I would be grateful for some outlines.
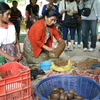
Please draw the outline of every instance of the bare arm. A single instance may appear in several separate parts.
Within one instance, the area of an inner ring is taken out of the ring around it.
[[[68,13],[68,15],[72,15],[78,13],[78,11],[75,11]]]
[[[16,39],[16,46],[18,51],[17,56],[19,62],[22,58],[21,50],[20,49],[20,45],[18,39]]]
[[[50,52],[54,52],[54,48],[49,47],[45,45],[42,46],[44,47],[41,47]],[[59,38],[58,41],[65,41],[63,39]]]
[[[12,62],[13,61],[17,61],[17,57],[14,57],[9,55],[1,50],[0,51],[0,55],[4,56],[5,58]]]
[[[50,52],[52,52],[54,51],[54,49],[49,47],[45,45],[42,46],[44,47],[41,47]]]
[[[65,10],[61,10],[60,13],[63,13],[67,11],[68,12],[71,10],[69,9],[63,9]]]

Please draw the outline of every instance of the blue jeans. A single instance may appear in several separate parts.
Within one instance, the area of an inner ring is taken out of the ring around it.
[[[78,44],[80,44],[82,35],[81,32],[81,24],[79,24],[79,26],[78,24],[76,28],[77,34],[77,40]]]
[[[63,22],[62,22],[63,34],[63,39],[66,40],[68,39],[68,35],[67,37],[68,33],[69,29],[70,30],[70,34],[71,40],[74,40],[75,38],[75,28],[71,28],[65,27]]]
[[[89,36],[89,32],[91,32],[90,37],[91,35],[91,43],[90,47],[92,48],[96,48],[97,34],[96,36],[97,24],[97,20],[83,20],[81,21],[82,29],[82,38],[83,44],[83,48],[88,48],[88,42]]]

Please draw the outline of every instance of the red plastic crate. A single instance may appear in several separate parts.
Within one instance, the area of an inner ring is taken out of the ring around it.
[[[6,65],[0,66],[0,73],[5,73],[5,76],[1,79],[0,80],[0,100],[32,100],[31,95],[31,83],[30,74],[30,70],[29,68],[22,65],[16,62],[12,62],[8,63],[4,64]]]

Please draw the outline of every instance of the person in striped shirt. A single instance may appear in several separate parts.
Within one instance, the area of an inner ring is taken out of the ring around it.
[[[20,28],[20,24],[22,19],[22,15],[20,11],[17,7],[18,6],[18,2],[17,1],[13,1],[12,3],[11,12],[11,16],[10,21],[14,24],[16,31],[18,39],[19,41]]]

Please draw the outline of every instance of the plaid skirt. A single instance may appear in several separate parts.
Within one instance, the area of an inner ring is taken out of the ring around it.
[[[33,56],[34,54],[34,52],[33,52],[31,44],[28,38],[28,37],[27,35],[24,41],[23,51],[23,55],[24,55],[26,59],[29,64],[37,64],[44,61],[49,59],[49,53],[45,50],[43,49],[39,56],[37,57]]]
[[[16,45],[13,43],[9,44],[4,45],[6,44],[4,44],[0,46],[0,49],[4,52],[11,56],[17,57],[18,50],[17,49]],[[28,63],[26,61],[25,57],[23,55],[23,59],[18,62],[25,66],[29,67]],[[5,58],[6,62],[6,63],[11,62],[9,60]]]

